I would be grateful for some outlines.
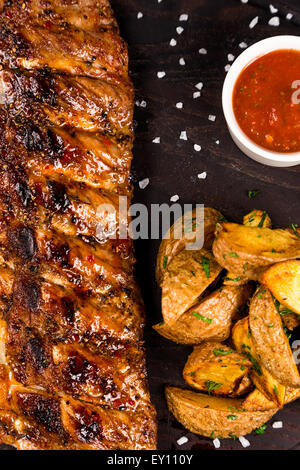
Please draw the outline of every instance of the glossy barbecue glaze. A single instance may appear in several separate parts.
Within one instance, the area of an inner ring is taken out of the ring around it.
[[[25,2],[15,0],[1,2],[0,35],[0,182],[0,439],[21,449],[154,449],[156,444],[155,412],[150,402],[147,384],[142,336],[144,324],[143,307],[138,288],[133,278],[134,256],[131,241],[118,238],[109,240],[103,231],[98,231],[99,224],[107,228],[107,212],[97,210],[100,204],[109,204],[116,210],[111,221],[118,222],[119,195],[131,197],[130,170],[133,136],[132,127],[133,93],[127,70],[128,55],[126,45],[120,37],[110,6],[106,0],[33,0]]]

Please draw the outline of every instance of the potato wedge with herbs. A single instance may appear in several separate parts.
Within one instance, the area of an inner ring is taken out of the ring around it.
[[[171,262],[168,267],[162,283],[162,313],[165,324],[174,324],[183,313],[196,304],[199,298],[207,288],[217,277],[220,273],[222,269],[215,260],[211,253],[207,249],[197,250],[198,251],[185,250],[179,253]]]
[[[251,285],[243,286],[226,286],[222,287],[206,297],[197,304],[182,315],[178,319],[173,325],[162,323],[153,327],[159,334],[170,340],[180,344],[196,345],[206,341],[224,341],[229,337],[233,318],[238,318],[242,313],[252,291]]]
[[[217,342],[211,343],[203,343],[202,345],[195,347],[188,360],[184,368],[183,375],[186,382],[191,386],[201,391],[204,391],[214,395],[222,395],[237,396],[237,391],[243,379],[248,373],[252,363],[244,356],[231,349],[227,346]]]
[[[282,384],[292,387],[300,387],[300,376],[290,347],[289,342],[282,325],[281,317],[276,308],[271,294],[269,290],[262,286],[257,289],[250,303],[249,316],[249,323],[251,332],[251,336],[255,350],[260,358],[260,363]]]
[[[164,275],[168,266],[175,256],[185,249],[187,243],[193,243],[195,240],[195,235],[196,231],[203,228],[204,232],[204,244],[202,248],[211,249],[214,238],[215,228],[218,221],[223,220],[222,214],[218,211],[209,207],[204,207],[204,220],[200,222],[200,226],[194,226],[193,221],[196,214],[196,210],[194,210],[189,214],[176,221],[170,229],[168,236],[168,238],[163,239],[160,245],[157,258],[156,271],[156,277],[158,284],[162,283]],[[184,228],[184,221],[188,221],[189,217],[191,220],[191,227],[190,231],[183,232]]]
[[[267,268],[276,263],[300,257],[300,239],[295,234],[288,230],[253,227],[224,222],[226,223],[217,223],[216,234],[216,238],[213,244],[213,253],[218,263],[230,272],[235,273],[237,277],[246,278],[250,280],[259,280],[262,274]]]
[[[284,399],[286,387],[283,385],[275,378],[271,374],[261,363],[258,354],[255,349],[252,339],[249,324],[249,317],[247,317],[237,322],[234,326],[232,332],[232,340],[235,348],[240,354],[245,354],[252,363],[252,369],[249,376],[255,385],[267,398],[275,403],[277,407],[282,407],[284,403]]]
[[[266,286],[272,293],[275,298],[287,308],[300,315],[300,260],[294,260],[275,264],[266,271],[262,276],[260,282]]]
[[[224,398],[207,395],[174,387],[166,387],[166,395],[168,407],[178,421],[191,432],[204,436],[212,437],[229,438],[235,436],[242,436],[261,426],[265,423],[276,413],[277,409],[264,411],[243,411],[242,406],[243,400],[235,398]]]
[[[272,223],[270,218],[266,211],[258,210],[253,210],[243,218],[243,225],[253,227],[261,227],[270,228],[272,227]]]
[[[262,411],[276,408],[276,404],[272,401],[268,400],[268,398],[256,388],[256,389],[251,392],[246,398],[243,403],[243,408],[250,411]],[[296,388],[286,387],[286,391],[284,399],[284,405],[294,401],[300,397],[300,388]]]

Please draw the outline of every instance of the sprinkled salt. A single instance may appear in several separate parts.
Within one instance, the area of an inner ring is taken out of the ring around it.
[[[213,441],[213,443],[215,448],[220,448],[221,444],[220,440],[217,438],[216,437]]]
[[[187,21],[188,19],[188,14],[181,14],[179,18],[179,21]]]
[[[202,147],[200,145],[196,144],[194,144],[194,150],[198,152],[200,152]]]
[[[221,141],[217,140],[214,142],[218,145],[221,143],[219,142]]]
[[[250,442],[244,437],[243,436],[239,437],[239,440],[242,446],[245,448],[250,446]]]
[[[207,55],[207,50],[204,48],[200,48],[199,50],[199,54],[205,55],[206,53]]]
[[[209,120],[213,122],[216,120],[216,116],[214,115],[209,115],[208,117],[208,121]]]
[[[179,25],[176,29],[176,31],[178,35],[182,34],[182,33],[184,30],[184,28],[180,26]]]
[[[176,39],[172,38],[170,41],[170,46],[174,47],[174,45],[175,47],[177,43]]]
[[[278,8],[275,7],[271,4],[269,5],[270,11],[273,15],[274,14],[278,12]]]
[[[193,93],[193,98],[195,99],[201,96],[201,92],[199,91]]]
[[[140,181],[139,180],[139,185],[140,189],[144,189],[148,186],[149,182],[149,178],[146,178],[144,179]]]
[[[293,14],[292,13],[288,13],[286,16],[287,21],[288,20],[291,20],[293,18]]]
[[[203,172],[197,175],[199,179],[206,179],[207,176],[207,172]]]
[[[181,109],[183,108],[183,103],[182,102],[178,102],[177,104],[176,102],[176,108]]]
[[[147,106],[147,102],[143,100],[140,102],[140,106],[144,108]]]
[[[143,13],[142,12],[138,12],[137,15],[137,19],[141,19],[143,17]]]
[[[250,23],[249,26],[250,29],[252,29],[257,25],[259,18],[257,15]]]
[[[186,131],[182,131],[180,135],[180,139],[183,140],[187,140],[187,135]]]
[[[166,73],[163,71],[159,71],[158,73],[157,71],[157,76],[158,78],[162,78],[165,77]]]
[[[247,43],[243,42],[242,41],[239,45],[240,48],[243,49],[247,48],[248,47]]]
[[[227,57],[229,62],[230,62],[234,61],[235,57],[233,54],[228,54],[228,56]]]
[[[224,67],[226,72],[228,72],[230,70],[231,66],[232,65],[228,64]]]
[[[268,23],[270,26],[274,26],[276,27],[280,25],[280,21],[279,17],[275,16],[276,17],[272,17],[269,21]]]
[[[182,67],[183,66],[187,63],[185,63],[185,59],[183,57],[179,59],[179,63]]]
[[[196,88],[201,91],[203,87],[203,83],[201,82],[200,82],[194,86],[196,87]]]
[[[241,0],[241,3],[245,4],[248,3],[248,0]]]
[[[162,1],[163,0],[158,0],[158,3],[161,3]]]
[[[170,201],[172,202],[176,202],[180,199],[179,198],[178,194],[174,194],[174,196],[170,197]],[[188,439],[185,437],[181,437],[179,440],[180,442],[180,439]],[[185,444],[185,442],[189,441],[187,440],[184,442],[182,443]],[[181,444],[180,445],[178,441],[177,442],[180,446]]]
[[[161,140],[160,141],[160,137],[157,137],[153,139],[152,142],[152,143],[159,144]]]
[[[277,421],[273,423],[272,427],[275,429],[279,429],[283,427],[283,422],[281,421]]]
[[[188,442],[188,438],[184,436],[182,437],[181,438],[177,440],[177,444],[181,446],[182,445]],[[171,199],[172,201],[172,198]]]

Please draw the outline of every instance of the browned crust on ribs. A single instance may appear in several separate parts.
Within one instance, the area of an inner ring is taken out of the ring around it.
[[[21,449],[59,450],[64,449],[154,449],[156,445],[155,412],[150,400],[147,383],[143,340],[144,312],[139,290],[133,278],[134,256],[132,242],[119,238],[117,229],[114,238],[108,238],[96,228],[107,225],[106,213],[97,209],[101,204],[110,204],[115,210],[114,222],[118,222],[119,195],[131,198],[130,172],[133,137],[133,91],[128,75],[128,56],[126,43],[121,39],[108,0],[8,0],[0,2],[0,236],[0,440]]]

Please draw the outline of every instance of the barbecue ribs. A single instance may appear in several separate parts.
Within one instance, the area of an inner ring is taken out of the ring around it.
[[[107,214],[97,209],[103,204],[110,204],[117,209],[119,196],[131,197],[130,172],[132,142],[133,89],[128,76],[128,53],[107,0],[0,0],[0,269],[0,440],[21,449],[57,450],[62,449],[154,449],[156,444],[155,412],[150,402],[146,376],[143,343],[144,313],[139,291],[133,277],[134,257],[132,242],[126,239],[99,236],[97,225],[106,223]]]

